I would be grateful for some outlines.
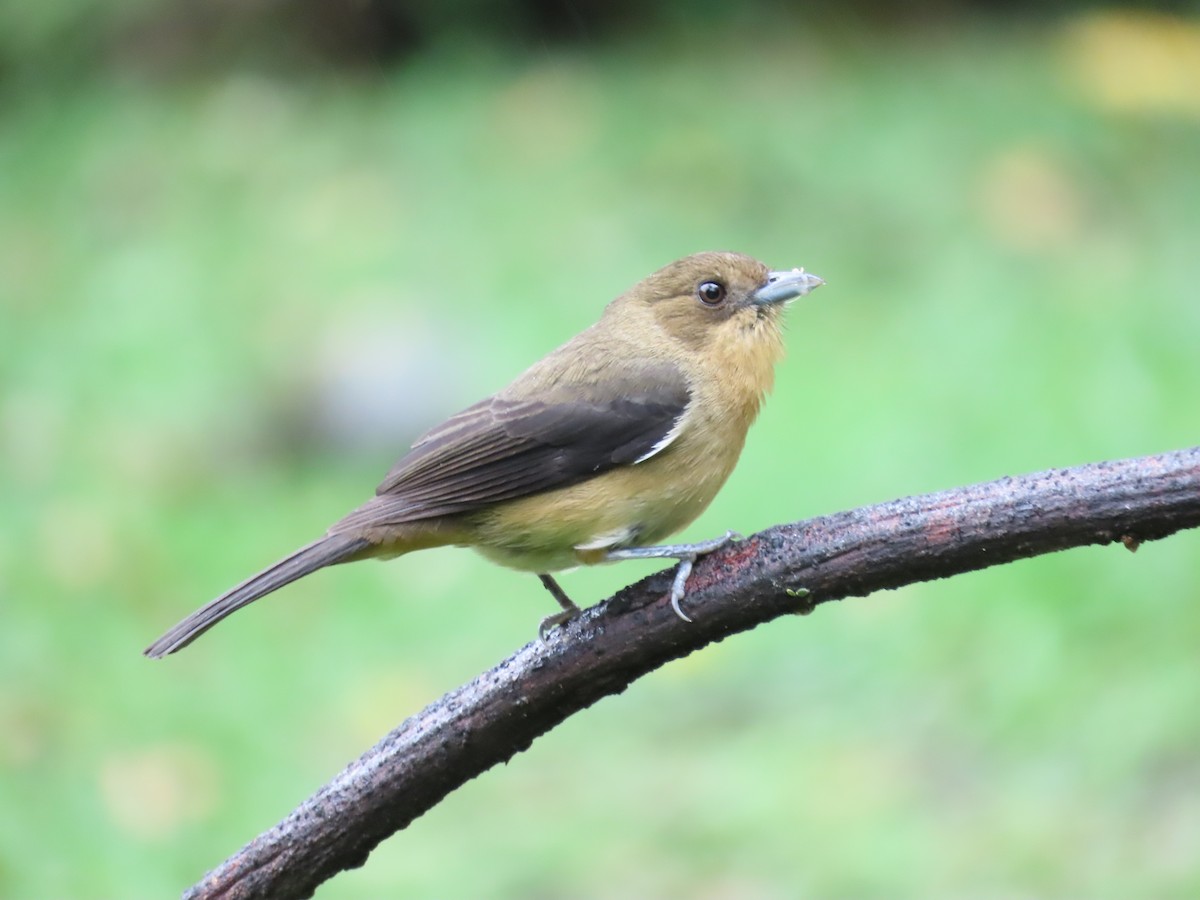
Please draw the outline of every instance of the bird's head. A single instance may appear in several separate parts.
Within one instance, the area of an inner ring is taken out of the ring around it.
[[[822,279],[801,269],[773,270],[752,257],[732,252],[703,252],[680,259],[651,274],[615,301],[614,305],[642,307],[641,312],[648,312],[665,335],[687,353],[733,355],[779,347],[781,311],[793,299],[807,294],[824,283]]]

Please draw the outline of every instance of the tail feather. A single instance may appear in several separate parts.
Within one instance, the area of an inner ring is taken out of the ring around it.
[[[356,558],[357,554],[371,545],[368,540],[344,534],[329,534],[302,548],[233,588],[186,618],[167,632],[144,651],[146,657],[159,658],[183,648],[233,612],[286,585],[323,567]]]

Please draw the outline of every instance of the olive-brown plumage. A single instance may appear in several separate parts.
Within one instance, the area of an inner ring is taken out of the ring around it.
[[[373,498],[335,524],[321,538],[227,592],[174,627],[144,652],[158,658],[181,648],[236,609],[323,566],[370,557],[387,557],[447,544],[471,546],[499,564],[538,573],[569,613],[574,609],[548,573],[571,567],[639,556],[664,556],[683,560],[671,602],[678,606],[692,558],[719,543],[659,548],[651,546],[688,525],[707,507],[734,467],[784,350],[779,320],[786,301],[807,293],[824,282],[800,269],[778,272],[743,254],[709,252],[686,257],[655,272],[609,304],[598,322],[529,368],[503,390],[457,414],[419,438],[390,471]]]

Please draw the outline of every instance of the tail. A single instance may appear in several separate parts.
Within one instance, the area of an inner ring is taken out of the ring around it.
[[[151,658],[160,658],[183,648],[233,612],[282,587],[323,567],[353,559],[363,550],[371,545],[371,541],[346,534],[327,534],[238,585],[189,616],[167,632],[144,651],[144,655]]]

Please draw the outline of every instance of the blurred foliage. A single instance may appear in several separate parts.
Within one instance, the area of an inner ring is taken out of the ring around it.
[[[430,47],[468,39],[520,50],[552,44],[596,45],[600,41],[649,33],[704,30],[715,36],[730,26],[769,32],[783,22],[820,21],[824,29],[858,30],[867,25],[926,27],[957,14],[1023,11],[1027,15],[1043,16],[1107,5],[1091,0],[914,0],[901,4],[869,0],[757,0],[732,4],[713,0],[413,0],[261,0],[42,0],[36,3],[0,2],[0,83],[58,83],[98,69],[133,70],[160,76],[187,73],[233,62],[265,69],[331,67],[383,71]],[[1195,11],[1195,0],[1147,0],[1125,3],[1128,9]]]
[[[321,573],[244,612],[178,657],[154,665],[137,654],[160,630],[223,588],[306,540],[367,495],[410,436],[433,419],[476,399],[594,319],[604,301],[665,261],[699,249],[728,247],[821,273],[830,285],[789,311],[789,358],[731,483],[685,539],[738,530],[1007,474],[1195,444],[1200,371],[1196,265],[1200,119],[1194,99],[1197,22],[1138,11],[1006,24],[942,20],[923,28],[827,31],[798,19],[559,47],[448,41],[371,80],[223,66],[161,82],[124,67],[66,84],[13,82],[0,118],[0,798],[0,895],[4,898],[170,896],[279,817],[395,723],[531,638],[548,602],[535,580],[452,549]],[[1200,537],[1190,532],[1128,553],[1119,546],[1085,549],[843,604],[757,630],[674,664],[562,726],[504,767],[473,781],[318,897],[1183,897],[1200,895],[1200,663]],[[58,4],[5,7],[4,41],[48,40],[85,22],[98,46],[159,6]],[[627,564],[565,576],[576,599],[599,598],[654,566]]]

